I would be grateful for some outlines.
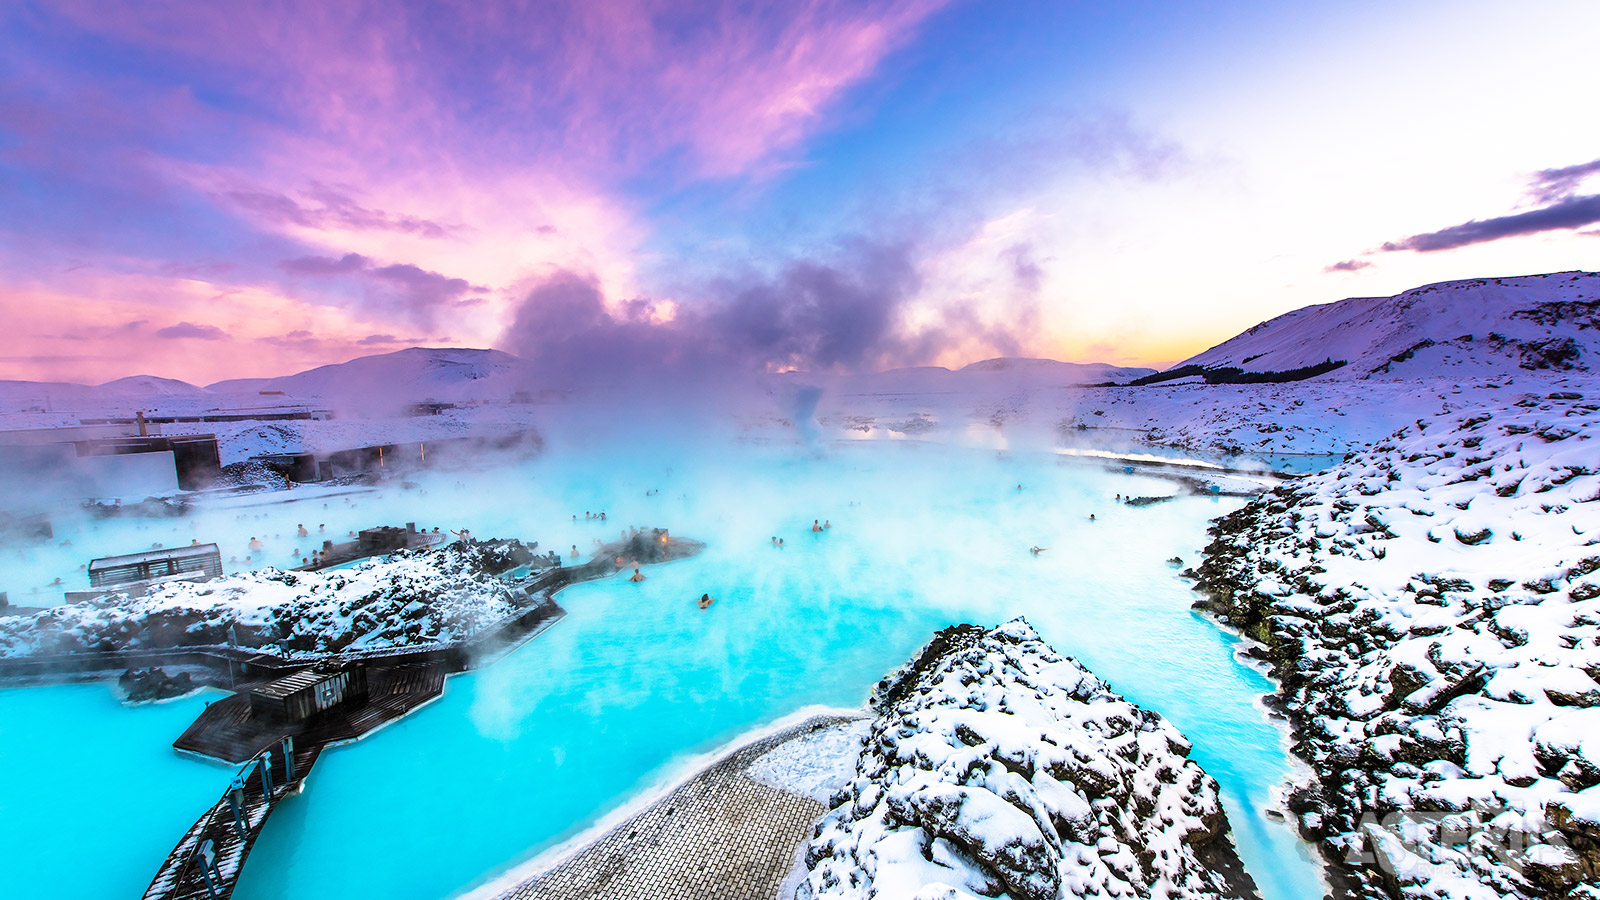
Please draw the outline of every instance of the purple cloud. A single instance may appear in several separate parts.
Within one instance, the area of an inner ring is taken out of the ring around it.
[[[607,305],[594,277],[560,270],[529,292],[499,345],[531,361],[540,377],[553,381],[624,380],[660,372],[674,378],[793,368],[813,371],[850,370],[902,363],[927,352],[929,334],[902,334],[901,313],[921,284],[906,246],[856,242],[831,261],[797,260],[772,273],[723,278],[704,286],[701,300],[677,305],[674,318],[662,322],[655,303],[644,297]]]
[[[343,257],[309,256],[282,261],[281,266],[291,274],[306,276],[328,276],[346,274],[362,271],[370,266],[372,262],[369,258],[357,253],[347,253]]]
[[[124,337],[136,334],[144,330],[148,324],[147,320],[139,319],[112,326],[83,325],[71,331],[54,335],[53,337],[68,340],[94,340]]]
[[[1363,260],[1353,259],[1340,261],[1325,267],[1324,272],[1330,273],[1337,272],[1352,272],[1370,267],[1374,264]]]
[[[280,266],[291,275],[303,277],[357,277],[367,286],[367,302],[380,306],[387,312],[397,312],[419,326],[431,328],[441,310],[481,304],[481,295],[491,292],[489,288],[472,284],[464,279],[433,272],[410,263],[398,263],[379,266],[371,259],[358,253],[348,253],[340,257],[309,256],[281,261]]]
[[[228,339],[229,335],[217,326],[196,324],[187,321],[159,329],[155,333],[156,337],[166,339],[185,339],[218,340]]]
[[[1484,220],[1476,220],[1436,231],[1412,236],[1397,242],[1389,242],[1382,245],[1384,251],[1410,250],[1420,252],[1432,252],[1553,230],[1575,229],[1600,221],[1600,195],[1567,197],[1542,208]]]
[[[1530,185],[1530,195],[1543,204],[1571,197],[1575,193],[1578,186],[1586,177],[1600,172],[1600,158],[1590,162],[1561,168],[1545,169],[1535,173]]]
[[[307,192],[317,205],[305,204],[283,193],[260,190],[238,190],[225,192],[223,196],[241,208],[271,221],[311,228],[343,227],[358,230],[381,230],[416,234],[431,238],[442,238],[461,228],[405,214],[395,214],[363,207],[348,195],[314,182]]]

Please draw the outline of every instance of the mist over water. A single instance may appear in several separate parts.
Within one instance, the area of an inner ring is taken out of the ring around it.
[[[700,557],[646,569],[643,584],[618,578],[580,585],[557,596],[570,615],[553,628],[491,667],[451,678],[443,699],[366,739],[323,755],[305,793],[277,810],[257,845],[236,894],[241,900],[362,894],[418,899],[450,896],[572,836],[697,754],[809,705],[858,707],[879,678],[908,659],[939,628],[963,621],[991,625],[1023,614],[1055,648],[1080,659],[1118,691],[1171,719],[1195,744],[1194,757],[1220,782],[1244,860],[1269,900],[1321,896],[1314,869],[1289,829],[1261,814],[1289,767],[1281,736],[1256,705],[1269,681],[1233,660],[1233,639],[1187,608],[1194,597],[1167,558],[1195,562],[1207,522],[1239,501],[1188,497],[1142,509],[1117,505],[1113,495],[1174,494],[1169,481],[1110,472],[1047,452],[892,440],[813,442],[796,420],[792,431],[746,430],[735,420],[683,410],[622,409],[613,417],[578,416],[545,427],[546,454],[528,464],[476,473],[435,471],[416,476],[416,487],[237,509],[211,509],[196,520],[103,522],[78,543],[149,545],[154,528],[245,541],[252,529],[289,535],[297,523],[326,520],[330,532],[406,522],[540,541],[541,548],[588,554],[632,526],[661,526],[709,545]],[[153,779],[216,787],[124,798],[141,806],[158,849],[111,840],[122,895],[142,889],[164,853],[226,782],[226,771],[166,750],[189,718],[174,711],[171,727],[138,728]],[[84,716],[153,722],[148,710],[108,710],[104,686],[0,691],[10,713],[23,695],[52,697],[50,706],[26,705],[24,719]],[[8,845],[28,853],[77,821],[90,784],[23,788],[51,792],[58,805],[23,796],[33,824]],[[0,745],[0,767],[9,770],[66,739],[46,732],[26,747]],[[776,401],[798,418],[817,403],[802,390]],[[45,569],[88,555],[81,547],[46,549]],[[717,599],[705,612],[693,602],[704,592]],[[52,896],[105,896],[69,887]],[[814,519],[833,527],[814,535]]]

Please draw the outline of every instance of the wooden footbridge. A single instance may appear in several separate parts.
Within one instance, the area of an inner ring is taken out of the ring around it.
[[[287,738],[242,768],[219,801],[204,813],[173,850],[144,894],[144,900],[223,900],[231,896],[248,854],[273,808],[287,796],[298,792],[325,745],[316,742],[296,747],[293,738]]]

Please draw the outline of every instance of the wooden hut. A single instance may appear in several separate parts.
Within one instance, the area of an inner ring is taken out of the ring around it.
[[[364,699],[367,694],[366,671],[361,666],[315,667],[302,670],[251,689],[249,699],[252,715],[286,723],[299,722],[344,702]]]
[[[216,543],[149,551],[132,554],[95,559],[89,563],[87,570],[91,587],[100,588],[183,576],[194,577],[219,577],[223,574],[219,548]]]

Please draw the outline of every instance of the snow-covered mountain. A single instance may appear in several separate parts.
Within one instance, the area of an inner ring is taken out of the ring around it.
[[[872,374],[845,376],[838,382],[843,389],[859,391],[891,391],[907,393],[937,393],[963,389],[992,390],[997,387],[1037,388],[1064,387],[1112,383],[1122,384],[1154,373],[1154,369],[1121,367],[1105,363],[1077,363],[1038,358],[999,357],[975,362],[955,370],[940,366],[923,366],[896,368]]]
[[[147,375],[138,375],[119,379],[99,385],[96,390],[101,393],[125,395],[135,397],[167,396],[172,397],[192,397],[209,393],[207,389],[179,380]]]
[[[999,357],[972,363],[956,371],[961,374],[993,373],[1014,375],[1043,380],[1048,379],[1067,384],[1083,384],[1113,382],[1122,383],[1153,373],[1152,368],[1120,367],[1105,363],[1076,363],[1036,358]]]
[[[519,357],[497,350],[457,348],[424,348],[416,347],[385,354],[362,357],[343,363],[323,366],[292,375],[266,379],[244,379],[219,382],[208,387],[214,393],[281,391],[293,398],[316,398],[336,402],[399,403],[424,400],[504,399],[522,385],[523,362]]]
[[[1499,373],[1532,370],[1600,370],[1600,273],[1572,271],[1531,276],[1450,281],[1416,288],[1391,297],[1355,298],[1302,308],[1266,321],[1227,341],[1189,359],[1175,367],[1236,368],[1249,372],[1285,372],[1330,362],[1346,364],[1317,377],[1327,380],[1398,379],[1444,375],[1455,377],[1497,377]]]

